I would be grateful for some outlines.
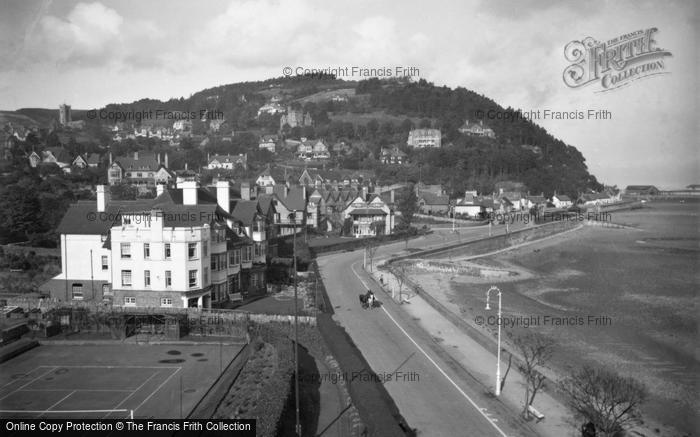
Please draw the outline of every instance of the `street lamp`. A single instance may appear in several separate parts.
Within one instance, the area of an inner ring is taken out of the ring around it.
[[[501,391],[500,388],[500,376],[501,374],[500,369],[501,335],[501,318],[502,300],[501,298],[502,294],[500,290],[496,286],[492,286],[486,293],[486,305],[485,310],[488,311],[490,310],[489,301],[490,294],[493,290],[497,293],[498,299],[497,325],[498,327],[497,341],[498,345],[497,354],[496,380],[496,384],[495,395],[499,396]]]
[[[299,369],[298,360],[298,333],[297,282],[297,270],[296,247],[296,236],[297,232],[296,223],[296,216],[297,210],[293,210],[289,217],[294,226],[293,227],[293,256],[294,276],[293,280],[294,288],[294,355],[295,377],[295,416],[296,422],[295,431],[297,436],[301,437],[301,429],[299,409],[299,382],[298,373]]]

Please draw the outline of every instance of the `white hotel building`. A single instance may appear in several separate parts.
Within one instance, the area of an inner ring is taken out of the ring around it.
[[[58,228],[61,240],[62,273],[41,286],[41,290],[62,301],[111,301],[113,306],[134,307],[210,307],[213,302],[220,302],[241,294],[261,292],[265,289],[265,250],[253,252],[255,247],[268,244],[264,240],[255,242],[248,236],[243,222],[228,212],[230,208],[228,195],[222,184],[219,188],[220,200],[207,190],[199,188],[194,181],[181,182],[178,190],[165,190],[159,185],[156,199],[111,202],[104,186],[97,186],[97,202],[81,202],[71,205]],[[255,240],[262,240],[258,232]]]

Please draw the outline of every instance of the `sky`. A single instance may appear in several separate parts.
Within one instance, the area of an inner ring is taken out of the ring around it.
[[[109,103],[129,102],[145,98],[166,99],[190,95],[205,88],[243,81],[261,80],[282,76],[287,66],[294,72],[301,68],[381,68],[413,67],[413,79],[425,79],[438,85],[466,87],[503,105],[543,114],[535,122],[583,153],[590,171],[601,181],[610,185],[653,184],[661,188],[677,188],[700,182],[698,127],[698,8],[693,1],[623,0],[609,1],[479,0],[422,2],[413,0],[389,3],[361,0],[330,2],[323,0],[215,0],[199,2],[181,0],[59,1],[42,0],[0,1],[0,110],[14,110],[25,107],[57,108],[64,101],[79,109],[99,108]],[[629,86],[602,93],[596,84],[570,89],[561,78],[568,64],[563,51],[568,42],[591,37],[601,42],[648,27],[656,28],[655,43],[672,54],[664,58],[665,74],[631,82]],[[545,109],[554,112],[608,110],[609,119],[543,119]]]

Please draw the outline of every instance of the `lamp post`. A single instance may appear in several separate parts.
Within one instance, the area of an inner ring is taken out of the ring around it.
[[[490,294],[493,290],[497,293],[498,299],[497,326],[498,326],[497,342],[498,344],[497,355],[496,380],[496,384],[495,395],[499,396],[501,391],[500,388],[501,374],[500,369],[501,335],[501,320],[502,298],[501,300],[502,293],[497,287],[493,286],[486,292],[486,305],[485,310],[490,311],[489,300]]]
[[[294,290],[294,355],[295,377],[295,416],[296,422],[295,431],[297,436],[301,437],[301,430],[299,408],[299,382],[298,373],[299,369],[298,362],[298,329],[297,286],[297,271],[296,248],[296,236],[297,232],[296,225],[296,217],[297,209],[292,212],[291,220],[294,225],[293,230],[293,264],[294,276],[293,280]]]

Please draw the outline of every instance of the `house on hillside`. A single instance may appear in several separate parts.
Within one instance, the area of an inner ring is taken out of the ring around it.
[[[474,123],[466,120],[464,124],[458,129],[460,133],[471,136],[484,137],[495,138],[495,133],[492,129],[487,126],[484,126],[483,121],[484,120],[480,120],[479,123]]]
[[[136,151],[132,156],[118,157],[112,161],[107,170],[107,177],[109,185],[114,185],[124,183],[133,184],[142,190],[154,188],[157,183],[167,183],[171,182],[174,176],[167,168],[167,152],[165,155],[165,160],[161,162],[161,154],[144,153]]]
[[[571,207],[573,204],[573,202],[569,196],[555,193],[551,199],[551,203],[557,208],[564,209]]]
[[[247,154],[239,154],[237,155],[215,155],[208,157],[207,169],[219,169],[234,170],[238,166],[242,167],[243,169],[247,169]]]
[[[398,149],[398,146],[390,149],[386,148],[381,148],[381,154],[379,160],[384,164],[401,165],[407,162],[407,154]]]
[[[285,126],[292,128],[297,127],[312,126],[313,122],[311,115],[307,112],[303,112],[302,110],[295,110],[288,106],[286,113],[281,116],[280,121],[280,131],[284,130]]]
[[[271,173],[269,165],[258,177],[255,182],[255,186],[256,185],[261,188],[269,187],[273,187],[276,183]],[[270,194],[272,191],[270,189]]]
[[[409,147],[420,148],[441,148],[441,133],[439,129],[414,129],[409,132],[407,143]]]
[[[42,162],[45,163],[52,163],[58,165],[62,170],[66,172],[70,172],[70,166],[73,160],[71,158],[69,152],[65,148],[61,147],[51,147],[46,149],[43,153]]]
[[[268,150],[269,152],[274,154],[276,151],[276,145],[278,141],[278,135],[264,135],[260,138],[258,146],[260,150]]]
[[[608,193],[604,192],[598,193],[586,193],[581,195],[577,203],[587,207],[593,207],[606,205],[611,204],[616,202]]]

